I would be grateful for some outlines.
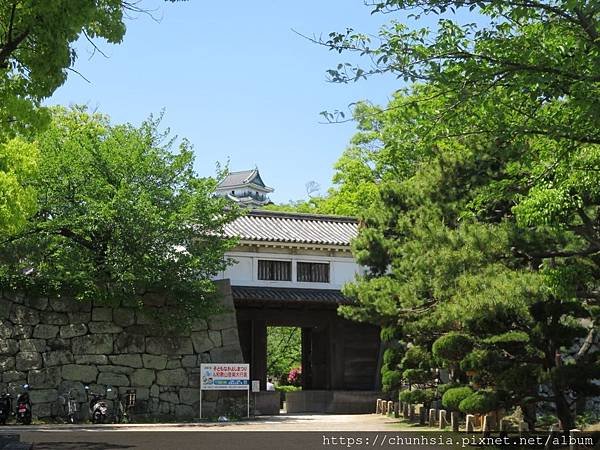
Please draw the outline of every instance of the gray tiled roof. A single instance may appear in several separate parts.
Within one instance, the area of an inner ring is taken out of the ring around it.
[[[270,211],[253,210],[244,216],[240,217],[225,227],[225,235],[229,237],[237,237],[243,240],[271,242],[276,242],[349,246],[351,241],[358,234],[358,223],[356,219],[347,217],[286,213]]]
[[[257,301],[262,302],[281,302],[292,303],[296,302],[307,303],[352,304],[351,300],[343,295],[339,290],[315,289],[281,288],[267,287],[232,286],[232,291],[233,299],[242,302],[246,301],[253,302]]]
[[[249,170],[235,172],[231,172],[219,183],[218,188],[225,188],[238,186],[246,184],[252,182],[255,184],[266,187],[263,182],[257,169]]]

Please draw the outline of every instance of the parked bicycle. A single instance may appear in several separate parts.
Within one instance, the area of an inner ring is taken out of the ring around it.
[[[114,419],[115,423],[131,423],[132,421],[131,412],[135,405],[136,401],[136,391],[132,389],[126,391],[124,395],[120,394],[116,402]]]
[[[72,389],[59,397],[59,399],[63,406],[66,419],[69,423],[73,424],[78,421],[78,417],[79,405],[73,392],[73,389]]]

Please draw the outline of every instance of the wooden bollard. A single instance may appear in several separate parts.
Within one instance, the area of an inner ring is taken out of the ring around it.
[[[440,430],[441,429],[445,429],[448,423],[447,422],[447,414],[446,410],[439,410],[439,419],[438,421]]]
[[[394,405],[394,418],[399,418],[400,416],[400,404],[399,402],[395,402]]]
[[[436,416],[437,410],[433,408],[429,409],[428,425],[431,427],[435,427],[436,425]]]
[[[382,399],[377,399],[376,406],[376,414],[380,414],[381,412],[381,405]]]
[[[383,400],[382,399],[381,406],[381,413],[382,415],[386,415],[387,413],[387,401]]]
[[[518,430],[519,434],[525,433],[529,431],[529,426],[527,422],[521,421],[518,425]]]
[[[411,404],[409,406],[409,411],[408,418],[409,416],[409,421],[413,422],[414,421],[416,416],[415,405]]]
[[[493,419],[492,415],[488,414],[483,417],[483,418],[481,430],[484,435],[488,435],[492,432]]]
[[[475,416],[471,414],[468,414],[466,417],[466,432],[469,433],[473,433],[474,431]]]
[[[392,414],[394,411],[394,405],[393,401],[388,401],[387,404],[387,410],[386,410],[388,415]]]
[[[409,417],[409,404],[404,402],[402,405],[402,416],[406,419],[410,418]]]
[[[454,432],[458,432],[459,430],[459,417],[458,412],[453,412],[455,411],[451,412],[451,421],[452,431]]]
[[[420,406],[419,415],[419,424],[421,425],[425,425],[427,421],[427,412],[426,408],[422,405]]]

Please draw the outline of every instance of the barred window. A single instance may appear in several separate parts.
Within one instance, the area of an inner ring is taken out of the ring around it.
[[[329,263],[319,263],[297,262],[297,281],[302,282],[312,282],[329,283],[330,273]]]
[[[284,281],[291,281],[291,274],[292,270],[291,261],[263,260],[258,260],[258,279],[261,280]]]

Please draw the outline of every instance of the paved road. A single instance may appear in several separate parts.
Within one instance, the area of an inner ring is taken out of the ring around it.
[[[243,450],[262,449],[307,449],[316,448],[325,449],[333,442],[330,438],[348,437],[369,436],[373,437],[378,432],[391,432],[399,429],[396,420],[375,415],[319,415],[315,414],[295,415],[286,415],[265,417],[246,421],[223,423],[101,425],[66,425],[8,426],[0,429],[2,433],[19,433],[22,441],[34,444],[34,450],[103,450],[140,449],[149,450],[212,449],[225,450],[230,448]]]

